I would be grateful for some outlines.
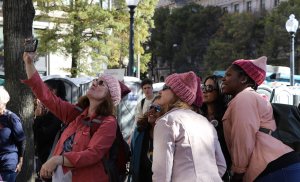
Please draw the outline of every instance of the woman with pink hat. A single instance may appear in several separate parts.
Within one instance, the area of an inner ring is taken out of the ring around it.
[[[154,139],[153,164],[152,168],[153,172],[153,181],[156,182],[166,181],[179,182],[186,181],[209,182],[207,181],[222,182],[221,178],[226,170],[226,165],[224,157],[221,150],[216,131],[211,123],[203,116],[192,111],[192,104],[195,104],[196,97],[202,96],[201,91],[199,95],[198,89],[201,89],[198,84],[200,80],[197,77],[194,72],[186,72],[188,73],[174,74],[167,77],[163,88],[159,93],[158,104],[163,107],[163,108],[166,113],[157,119],[154,131]],[[197,98],[198,101],[196,105],[201,105],[202,98]]]
[[[121,87],[124,88],[124,85],[120,85],[119,81],[111,75],[102,75],[93,81],[92,85],[87,92],[86,96],[82,97],[77,105],[70,104],[70,103],[61,99],[51,92],[41,79],[34,65],[33,59],[35,53],[24,52],[23,58],[28,79],[22,81],[30,87],[37,98],[68,127],[63,132],[54,150],[52,157],[42,165],[40,172],[40,177],[47,178],[53,177],[59,181],[68,181],[79,182],[86,181],[90,182],[109,181],[108,175],[106,174],[102,160],[106,156],[116,137],[117,124],[115,108],[119,103],[121,99]]]
[[[232,95],[233,99],[229,102],[228,107],[222,119],[225,139],[232,159],[232,164],[231,169],[234,174],[232,180],[236,181],[253,182],[251,181],[264,182],[280,182],[284,181],[293,182],[300,182],[300,160],[298,154],[291,148],[270,135],[277,128],[273,116],[273,111],[270,103],[255,91],[259,85],[263,83],[266,75],[266,65],[267,57],[264,56],[254,60],[245,60],[243,59],[234,61],[230,67],[226,71],[222,86],[222,90],[224,94]]]

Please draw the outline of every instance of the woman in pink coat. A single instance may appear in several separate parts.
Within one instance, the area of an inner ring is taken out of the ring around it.
[[[232,65],[227,69],[222,86],[223,93],[232,95],[233,99],[229,102],[228,107],[223,117],[224,136],[232,159],[232,165],[231,169],[234,174],[232,181],[241,181],[250,182],[254,181],[261,182],[300,182],[300,166],[298,154],[289,147],[269,134],[277,128],[273,116],[273,111],[270,103],[255,91],[259,85],[263,83],[266,75],[266,57],[261,57],[255,60],[240,60],[234,61]],[[265,133],[261,128],[270,131]]]
[[[160,98],[156,102],[161,105],[166,113],[157,120],[154,130],[154,144],[153,163],[152,167],[153,173],[153,182],[179,182],[188,181],[207,182],[211,181],[216,182],[222,182],[221,178],[226,170],[226,163],[218,140],[217,133],[213,125],[203,116],[193,111],[192,106],[198,96],[196,91],[201,91],[199,80],[194,72],[186,72],[188,73],[177,74],[173,74],[167,77],[163,89],[159,93]],[[198,98],[198,101],[202,101],[202,98]]]

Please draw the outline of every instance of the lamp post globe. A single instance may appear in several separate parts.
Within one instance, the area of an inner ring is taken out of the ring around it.
[[[297,19],[296,19],[294,14],[291,14],[285,25],[287,32],[290,33],[291,37],[291,45],[290,62],[290,85],[293,86],[294,86],[294,62],[295,62],[294,39],[296,35],[297,30],[299,26],[299,23]]]
[[[126,3],[129,9],[130,17],[130,29],[129,46],[129,63],[127,69],[127,75],[129,76],[133,76],[134,60],[134,13],[135,13],[134,9],[136,8],[139,1],[140,0],[126,0]]]

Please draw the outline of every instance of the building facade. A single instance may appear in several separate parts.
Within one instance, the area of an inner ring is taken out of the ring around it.
[[[157,8],[163,7],[176,8],[184,6],[188,4],[193,3],[199,4],[205,7],[206,6],[217,6],[221,7],[224,11],[232,13],[237,12],[235,13],[248,12],[256,12],[267,11],[273,9],[273,8],[278,6],[281,1],[287,1],[285,0],[160,0],[157,5]]]

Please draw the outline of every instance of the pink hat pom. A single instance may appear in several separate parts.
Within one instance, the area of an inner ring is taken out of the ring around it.
[[[246,60],[242,59],[234,61],[232,64],[238,65],[239,67],[243,69],[248,76],[255,81],[257,85],[259,85],[263,83],[265,79],[266,75],[266,67],[267,57],[265,56],[263,56],[259,58],[254,60]]]

